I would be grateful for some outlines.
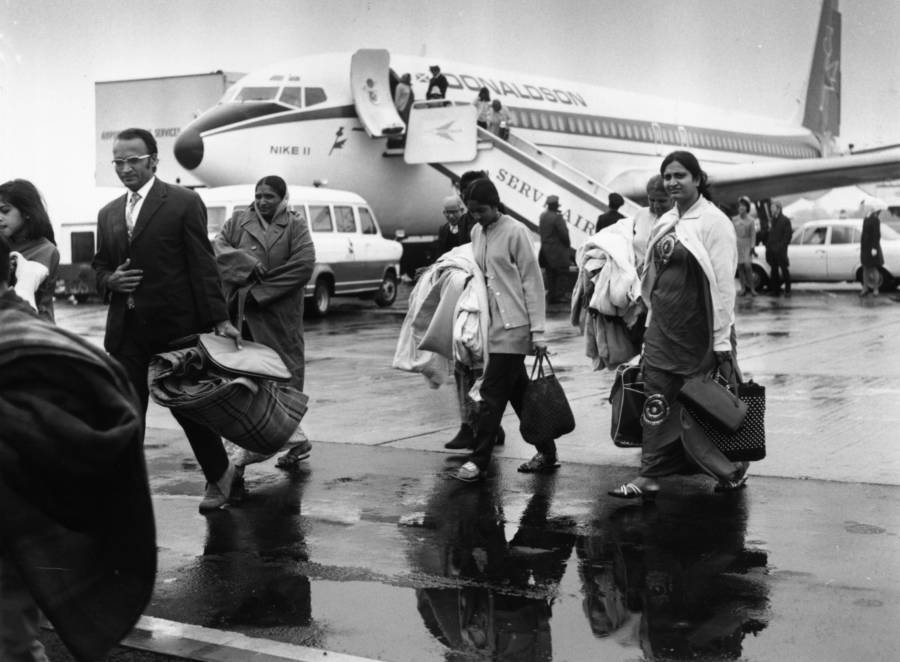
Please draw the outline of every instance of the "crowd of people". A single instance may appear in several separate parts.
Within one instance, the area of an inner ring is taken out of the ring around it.
[[[21,179],[0,184],[0,365],[6,365],[4,352],[30,334],[35,335],[36,357],[64,344],[79,361],[91,363],[95,385],[59,402],[83,413],[103,393],[109,409],[118,408],[122,434],[115,440],[134,468],[123,486],[133,498],[123,500],[110,522],[137,511],[145,543],[153,530],[142,447],[149,396],[148,373],[152,357],[210,329],[239,346],[247,340],[273,347],[289,370],[291,387],[304,389],[303,293],[316,259],[306,219],[290,210],[286,181],[272,174],[257,181],[252,203],[229,219],[211,244],[207,236],[206,209],[196,192],[157,179],[158,149],[152,133],[134,127],[120,132],[113,143],[113,166],[127,192],[98,211],[95,261],[98,292],[108,307],[103,353],[54,326],[53,293],[60,259],[49,218],[37,187]],[[738,200],[739,213],[731,220],[711,200],[706,173],[690,151],[669,153],[647,185],[648,208],[628,218],[617,212],[625,201],[611,193],[608,212],[598,219],[595,245],[603,248],[607,237],[625,238],[632,277],[628,327],[635,333],[645,391],[640,467],[636,476],[607,492],[619,499],[653,499],[664,476],[700,473],[713,477],[716,491],[737,491],[746,485],[748,462],[730,462],[696,426],[687,425],[677,394],[688,378],[715,370],[733,386],[739,379],[735,342],[735,273],[739,274],[743,295],[754,295],[751,261],[760,240],[764,242],[775,294],[791,295],[788,250],[792,226],[776,200],[765,234],[756,227],[748,197]],[[447,358],[455,380],[461,427],[445,448],[469,451],[451,477],[468,484],[488,478],[492,451],[506,437],[500,422],[509,404],[520,417],[527,383],[526,355],[546,356],[545,324],[547,303],[569,303],[568,273],[576,260],[558,196],[549,195],[539,222],[541,249],[536,255],[528,229],[509,215],[487,173],[472,170],[457,181],[457,193],[442,200],[445,221],[438,234],[436,269],[463,269],[476,291],[456,293],[467,316],[457,325]],[[241,501],[245,467],[273,456],[243,450],[229,456],[222,438],[211,428],[173,411],[208,483],[198,509],[205,514]],[[0,563],[1,645],[36,648],[37,607],[48,607],[20,555],[5,550]],[[877,213],[863,222],[863,295],[878,294],[878,269],[882,262]],[[147,602],[147,576],[154,570],[141,548],[140,563],[116,578],[134,577],[129,603],[116,628]],[[517,468],[522,473],[549,474],[560,466],[555,438],[531,440],[536,453]],[[310,442],[299,425],[276,464],[287,469],[311,456]],[[498,133],[510,119],[498,119],[502,106],[484,88],[479,95],[479,123]],[[26,425],[5,379],[13,372],[3,370],[0,414]],[[27,503],[31,496],[1,466],[0,487]],[[427,98],[443,98],[448,82],[434,66]],[[23,452],[10,434],[0,433],[4,459]],[[0,537],[17,536],[15,524],[4,520]],[[64,624],[71,615],[51,608],[50,614]],[[21,370],[21,355],[9,359]],[[588,309],[583,292],[578,305]]]

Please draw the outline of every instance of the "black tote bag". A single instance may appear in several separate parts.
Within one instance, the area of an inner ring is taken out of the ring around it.
[[[617,368],[613,384],[608,399],[611,406],[611,424],[610,435],[614,444],[619,447],[641,447],[642,436],[641,417],[646,398],[643,382],[639,365],[624,363]]]
[[[685,410],[696,422],[705,435],[730,461],[761,461],[766,455],[765,422],[766,400],[765,387],[751,381],[737,384],[737,397],[747,405],[746,415],[737,431],[733,433],[723,432],[721,428],[706,418],[702,412],[685,404]]]
[[[554,373],[548,357],[542,354],[536,357],[529,381],[522,399],[522,408],[520,416],[520,432],[524,440],[532,445],[557,438],[574,430],[575,426],[574,416],[563,389]],[[549,371],[544,371],[545,360]]]

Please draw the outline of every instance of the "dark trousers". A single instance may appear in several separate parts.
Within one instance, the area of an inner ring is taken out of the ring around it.
[[[564,269],[556,269],[549,266],[545,268],[545,287],[547,299],[552,303],[564,302],[570,296],[570,292],[567,286],[568,268]]]
[[[770,288],[772,292],[780,292],[783,283],[786,294],[790,294],[791,290],[791,281],[789,269],[786,265],[779,263],[771,265],[771,284]]]
[[[486,470],[491,458],[494,444],[507,403],[511,404],[516,414],[520,415],[523,395],[528,382],[528,377],[525,365],[525,355],[490,353],[480,392],[482,398],[478,411],[475,441],[475,448],[469,459],[482,470]],[[552,458],[556,457],[555,439],[536,445],[537,450]]]
[[[172,412],[174,417],[182,428],[197,460],[208,482],[213,483],[222,477],[228,466],[228,457],[220,436],[208,427],[192,421]],[[148,375],[150,359],[154,353],[143,343],[137,340],[130,324],[126,323],[124,338],[119,348],[111,354],[124,368],[139,397],[143,419],[145,423],[149,397]]]

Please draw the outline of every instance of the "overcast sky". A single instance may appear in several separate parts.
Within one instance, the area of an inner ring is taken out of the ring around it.
[[[0,181],[19,176],[32,179],[45,194],[55,218],[94,184],[94,81],[199,73],[217,70],[247,72],[268,63],[310,53],[380,47],[394,52],[448,59],[563,78],[744,111],[786,120],[797,118],[804,97],[821,0],[629,0],[418,0],[145,0],[0,0]],[[861,146],[900,142],[900,3],[896,0],[842,0],[842,140]]]

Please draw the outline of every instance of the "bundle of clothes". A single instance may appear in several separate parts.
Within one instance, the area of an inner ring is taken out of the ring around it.
[[[446,253],[422,273],[410,295],[408,312],[402,325],[392,365],[399,370],[422,373],[431,388],[437,388],[452,377],[454,362],[479,370],[484,368],[487,357],[487,343],[489,319],[487,293],[483,273],[476,263],[471,244],[463,244]],[[472,393],[477,396],[478,384]]]
[[[572,298],[571,323],[583,330],[587,357],[592,358],[593,369],[615,368],[640,352],[646,309],[640,298],[641,280],[636,263],[633,245],[633,222],[626,218],[590,237],[576,252],[576,261],[579,271]]]

